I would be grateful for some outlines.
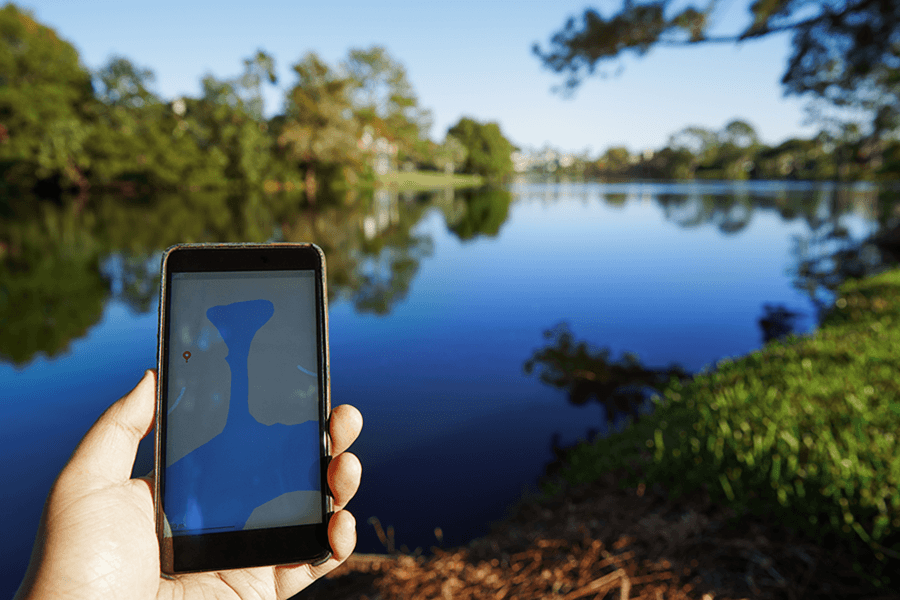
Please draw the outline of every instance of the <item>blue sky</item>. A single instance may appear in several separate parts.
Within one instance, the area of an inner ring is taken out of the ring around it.
[[[32,11],[39,22],[49,25],[78,49],[85,65],[95,70],[117,53],[156,73],[155,91],[167,99],[199,93],[201,76],[208,73],[224,79],[239,74],[243,60],[261,47],[275,57],[279,78],[278,88],[267,91],[267,114],[279,111],[284,91],[294,83],[290,66],[312,49],[334,67],[352,49],[381,44],[404,65],[422,106],[433,110],[432,138],[439,140],[461,116],[499,122],[505,134],[519,146],[537,148],[545,144],[571,151],[589,150],[593,156],[616,144],[638,151],[663,147],[671,134],[691,124],[718,130],[735,117],[753,123],[764,142],[777,143],[788,137],[813,135],[816,128],[804,125],[806,100],[783,96],[780,82],[791,43],[784,35],[750,43],[689,48],[656,48],[644,57],[624,60],[621,74],[604,79],[595,78],[582,85],[573,99],[564,99],[550,90],[561,78],[543,68],[530,49],[535,41],[544,46],[570,15],[580,15],[585,7],[594,6],[607,15],[619,4],[608,0],[590,3],[559,0],[332,1],[318,2],[272,0],[199,2],[103,0],[30,0],[18,4]],[[717,22],[717,31],[737,31],[747,18],[746,2],[727,3]]]

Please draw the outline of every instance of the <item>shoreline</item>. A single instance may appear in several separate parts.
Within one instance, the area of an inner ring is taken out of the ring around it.
[[[450,174],[441,172],[419,171],[394,171],[381,175],[376,176],[374,184],[375,188],[386,187],[393,189],[423,191],[450,187],[455,188],[478,187],[484,184],[484,178],[478,175]]]
[[[844,285],[832,313],[812,335],[769,344],[761,350],[723,364],[700,380],[676,389],[679,402],[664,403],[612,439],[582,444],[568,453],[563,470],[542,496],[521,499],[488,535],[452,549],[432,548],[430,555],[370,554],[353,556],[304,598],[447,597],[550,597],[574,600],[612,593],[622,598],[643,597],[712,599],[830,597],[900,598],[900,593],[878,589],[859,574],[859,562],[872,567],[860,553],[859,543],[837,532],[815,541],[797,517],[790,523],[777,505],[784,497],[762,487],[748,490],[729,463],[707,472],[707,480],[698,485],[695,469],[678,471],[677,432],[685,431],[675,408],[690,416],[684,398],[706,401],[706,389],[728,394],[747,383],[742,377],[778,377],[784,397],[801,390],[808,405],[815,386],[826,388],[833,379],[840,385],[834,395],[852,397],[855,387],[884,390],[871,398],[871,416],[853,422],[891,431],[897,421],[883,407],[900,408],[893,384],[895,370],[886,363],[900,337],[900,269]],[[765,413],[760,419],[777,418],[762,396],[751,403],[711,408],[718,423],[749,418],[741,409]],[[832,426],[841,430],[845,411],[840,405],[835,409],[807,407],[809,414],[836,420]],[[779,430],[790,440],[792,421],[785,417]],[[881,378],[869,368],[868,359],[883,363]],[[862,517],[867,506],[852,504],[847,508]],[[897,543],[897,520],[891,537],[883,539],[887,546]],[[772,451],[785,453],[790,463],[788,446],[774,445]],[[828,352],[847,357],[836,365]],[[846,485],[860,485],[850,472]],[[893,436],[885,435],[878,442],[894,443]],[[728,438],[720,432],[710,439]],[[811,490],[819,479],[807,481]]]
[[[774,520],[743,515],[712,501],[703,489],[674,501],[662,486],[621,487],[614,473],[596,482],[571,488],[556,498],[521,502],[506,519],[496,524],[490,534],[457,548],[433,548],[429,555],[389,554],[357,554],[297,598],[337,600],[355,598],[453,597],[486,598],[564,598],[568,600],[602,597],[716,600],[769,599],[809,597],[896,599],[899,594],[867,590],[852,570],[853,550],[837,545],[824,549]]]

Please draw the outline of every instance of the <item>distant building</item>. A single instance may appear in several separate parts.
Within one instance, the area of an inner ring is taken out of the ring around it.
[[[568,169],[574,166],[580,160],[585,160],[585,156],[580,156],[570,152],[564,153],[548,147],[538,150],[515,151],[511,154],[514,170],[518,173],[534,172],[539,173],[552,173],[560,169]]]
[[[384,175],[396,169],[395,161],[398,150],[397,145],[382,137],[375,138],[373,128],[367,125],[364,129],[363,133],[358,142],[358,148],[363,151],[372,155],[372,165],[373,169],[377,175]]]

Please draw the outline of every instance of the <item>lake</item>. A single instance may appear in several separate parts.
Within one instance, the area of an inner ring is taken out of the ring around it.
[[[333,404],[351,403],[363,412],[366,427],[353,449],[363,464],[362,487],[349,507],[358,519],[359,552],[384,551],[369,518],[392,527],[397,547],[430,549],[440,526],[446,544],[459,544],[484,533],[525,490],[532,490],[553,454],[553,443],[570,445],[595,430],[604,435],[610,425],[600,404],[571,405],[564,393],[523,372],[523,364],[546,343],[543,332],[565,322],[575,337],[618,355],[633,351],[645,365],[662,367],[675,362],[692,373],[762,347],[765,305],[780,306],[797,315],[792,328],[799,333],[811,332],[833,296],[820,281],[877,267],[883,260],[873,247],[858,244],[878,229],[879,191],[876,187],[786,182],[589,183],[518,180],[499,192],[376,193],[360,207],[299,214],[256,212],[237,220],[255,233],[217,223],[198,228],[181,217],[159,227],[176,239],[149,236],[145,209],[98,203],[91,221],[128,238],[108,245],[82,272],[35,258],[33,272],[57,273],[60,291],[41,283],[46,299],[8,273],[0,288],[20,295],[5,307],[7,330],[0,366],[0,501],[5,519],[0,595],[12,595],[25,570],[44,499],[52,482],[85,431],[110,403],[132,388],[145,369],[155,367],[159,257],[162,249],[177,240],[313,241],[325,248],[329,271]],[[48,239],[66,229],[68,215],[50,210],[45,220]],[[134,472],[144,474],[152,467],[152,440],[142,443]],[[60,340],[43,340],[70,322]],[[138,252],[124,247],[138,241],[151,250]],[[173,200],[178,205],[202,206],[202,200]],[[30,310],[49,312],[54,317],[32,316]]]

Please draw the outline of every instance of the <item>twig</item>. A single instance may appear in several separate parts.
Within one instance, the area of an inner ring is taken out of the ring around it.
[[[605,593],[616,587],[616,582],[620,581],[621,590],[620,595],[621,600],[629,600],[631,583],[624,570],[620,569],[596,579],[580,589],[570,593],[564,597],[564,600],[574,600],[596,593]]]

